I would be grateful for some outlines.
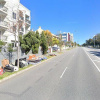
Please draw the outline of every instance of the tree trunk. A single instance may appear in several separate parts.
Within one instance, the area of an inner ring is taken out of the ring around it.
[[[19,28],[18,31],[18,42],[17,53],[17,58],[18,64],[17,62],[18,69],[19,67]]]

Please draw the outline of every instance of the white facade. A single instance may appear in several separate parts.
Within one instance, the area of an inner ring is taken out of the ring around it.
[[[63,32],[62,35],[62,41],[66,42],[70,41],[74,42],[73,38],[73,34],[72,34],[69,32]]]
[[[1,40],[8,43],[13,43],[18,40],[18,33],[22,35],[26,34],[29,30],[30,32],[30,24],[31,26],[30,19],[31,19],[30,16],[30,10],[29,10],[20,3],[20,0],[0,0],[0,40]],[[21,26],[19,29],[19,32],[18,30],[19,22]]]
[[[74,42],[73,35],[74,34],[70,34],[70,41]]]
[[[68,42],[67,41],[67,34],[68,33],[64,32],[62,34],[62,41]]]

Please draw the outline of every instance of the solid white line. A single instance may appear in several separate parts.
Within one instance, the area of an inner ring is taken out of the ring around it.
[[[62,78],[64,74],[67,69],[67,66],[60,77],[61,78]]]
[[[91,58],[87,53],[85,50],[84,50],[87,55],[93,63],[99,72],[100,72],[100,69],[98,67]]]

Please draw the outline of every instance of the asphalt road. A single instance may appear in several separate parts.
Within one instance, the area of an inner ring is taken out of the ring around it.
[[[19,75],[4,82],[0,84],[0,100],[100,100],[100,73],[99,69],[100,65],[99,59],[100,60],[98,55],[91,53],[92,50],[88,48],[83,48],[79,47],[81,48],[76,48],[66,52],[65,53],[51,59],[46,62],[42,63],[42,64],[31,69],[26,72]]]

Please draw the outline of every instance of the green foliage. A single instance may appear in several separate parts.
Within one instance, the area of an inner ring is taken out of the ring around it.
[[[32,51],[32,53],[38,53],[39,43],[40,43],[38,33],[35,34],[35,32],[31,31],[29,32],[25,35],[23,37],[21,36],[19,37],[20,43],[20,44],[22,48],[25,52],[27,54],[31,49]],[[38,45],[38,46],[37,47],[37,45]]]
[[[4,44],[4,42],[2,41],[0,41],[0,53],[2,48],[2,47]]]
[[[36,54],[37,53],[38,53],[39,44],[34,44],[36,45],[32,45],[32,53]]]
[[[91,47],[94,43],[93,39],[88,39],[90,40],[86,40],[86,44],[89,45],[91,45]]]
[[[47,42],[48,46],[52,46],[53,42],[52,44],[52,33],[48,30],[44,31],[44,32]]]
[[[78,43],[74,42],[74,46],[78,45],[76,44]]]
[[[95,36],[95,40],[97,46],[98,44],[100,47],[100,33],[99,33]]]
[[[0,46],[4,45],[4,42],[2,41],[0,41]]]
[[[46,54],[48,49],[48,46],[46,38],[44,34],[44,32],[42,32],[41,37],[41,44],[40,44],[42,48],[43,54]]]
[[[36,33],[36,38],[40,40],[39,32],[37,30]]]
[[[52,41],[53,41],[53,45],[56,45],[54,44],[58,45],[59,44],[59,40],[57,38],[53,38]]]
[[[7,52],[13,52],[12,44],[8,44],[7,50],[9,51]]]
[[[62,36],[63,35],[59,34],[59,42],[60,51],[61,53],[62,44],[63,46]]]
[[[24,43],[24,41],[22,35],[19,35],[20,47],[22,43],[23,45]]]
[[[83,46],[94,46],[94,44],[95,42],[95,45],[99,45],[100,47],[100,33],[96,34],[91,40],[91,38],[85,41],[87,42],[82,45]]]

